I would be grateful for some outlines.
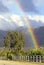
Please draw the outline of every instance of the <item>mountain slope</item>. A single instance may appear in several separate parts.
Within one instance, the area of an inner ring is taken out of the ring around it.
[[[31,35],[30,34],[27,30],[27,28],[20,28],[17,30],[21,29],[19,30],[24,34],[25,40],[25,47],[29,49],[30,48],[34,48]],[[38,42],[40,46],[40,47],[44,47],[44,26],[40,27],[34,29],[36,37],[37,37]]]
[[[24,34],[25,46],[23,46],[27,49],[32,48],[34,48],[34,45],[33,44],[31,35],[28,33],[27,28],[22,27],[18,27],[20,28],[15,29],[23,33]],[[40,47],[44,47],[44,27],[39,27],[41,28],[36,28],[35,31],[35,33],[37,37]],[[3,40],[3,38],[7,35],[8,31],[4,31],[0,30],[0,46],[3,46],[4,45]]]
[[[0,30],[0,46],[1,48],[4,44],[4,38],[7,34],[7,31]]]
[[[38,28],[44,26],[44,23],[40,22],[42,21],[38,21],[30,20],[30,23],[33,28],[33,29]]]
[[[17,29],[18,30],[24,34],[25,40],[25,47],[28,48],[34,48],[34,47],[31,35],[30,34],[27,30],[27,28],[19,27],[21,28]],[[44,47],[44,26],[40,27],[34,29],[36,37],[37,37],[38,42],[40,46],[40,47]]]
[[[37,37],[39,44],[40,45],[44,47],[44,27],[40,27],[36,29],[35,28],[35,33]]]

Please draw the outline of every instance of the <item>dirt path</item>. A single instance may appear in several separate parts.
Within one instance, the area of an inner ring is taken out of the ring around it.
[[[36,63],[24,62],[12,61],[6,61],[0,60],[0,65],[44,65],[44,63]]]

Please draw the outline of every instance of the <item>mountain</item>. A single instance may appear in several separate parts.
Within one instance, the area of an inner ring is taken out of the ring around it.
[[[29,48],[29,47],[33,48],[32,41],[30,37],[31,37],[28,32],[27,30],[28,29],[24,27],[20,27],[16,29],[17,30],[20,32],[22,32],[24,35],[25,44],[25,48]],[[4,37],[7,35],[8,31],[4,31],[0,30],[0,47],[3,47],[4,45]],[[29,40],[30,40],[30,41],[29,42]],[[31,44],[30,45],[30,43],[31,43]],[[14,31],[15,31],[15,30],[14,30]]]
[[[4,40],[3,42],[5,36],[7,35],[7,31],[0,30],[0,46],[1,48],[4,44]]]
[[[34,48],[34,47],[31,36],[29,32],[28,33],[27,28],[22,27],[18,27],[20,28],[16,29],[24,34],[25,46],[23,46],[27,49],[32,48]]]
[[[38,40],[40,46],[41,45],[43,48],[44,46],[44,26],[42,27],[36,28],[35,31],[36,36]]]
[[[33,29],[38,28],[44,26],[44,23],[40,21],[38,21],[30,20],[30,23],[33,28]]]
[[[19,28],[18,30],[22,32],[24,34],[25,40],[25,48],[29,49],[30,48],[34,48],[31,35],[30,34],[27,30],[27,28]],[[38,41],[40,47],[44,47],[44,26],[40,26],[42,27],[35,28],[34,31]]]
[[[12,18],[7,19],[9,18],[2,18],[4,17],[0,18],[0,46],[3,46],[3,44],[4,46],[3,39],[7,34],[9,30],[15,30],[13,31],[17,30],[23,33],[24,34],[25,44],[25,48],[34,48],[33,44],[32,39],[29,32],[28,33],[27,28],[28,27],[24,26],[23,25],[21,22],[21,18],[17,18],[15,19],[20,19],[19,21],[15,20],[10,19]],[[36,35],[40,46],[44,46],[44,22],[43,24],[40,20],[39,22],[33,20],[29,20],[30,23],[32,27],[35,31],[35,33]]]
[[[22,27],[18,27],[20,28],[15,29],[23,33],[24,34],[25,46],[23,46],[27,49],[32,48],[34,48],[34,47],[30,33],[27,31],[27,28]],[[40,27],[35,29],[35,33],[39,43],[40,47],[44,47],[44,27]],[[4,45],[3,40],[3,38],[7,35],[8,31],[4,31],[0,30],[0,46],[3,46]]]

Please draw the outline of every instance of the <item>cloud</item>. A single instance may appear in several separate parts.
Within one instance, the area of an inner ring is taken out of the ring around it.
[[[7,28],[11,26],[11,27],[14,27],[14,25],[12,21],[11,18],[9,18],[7,15],[6,16],[3,15],[0,15],[0,27],[3,27],[3,26]],[[7,17],[6,16],[7,16]],[[6,26],[7,26],[7,27]]]
[[[34,21],[38,22],[40,21],[44,23],[44,16],[42,15],[32,15],[34,16],[29,15],[28,18],[31,20],[36,20]]]
[[[16,24],[18,26],[24,26],[24,22],[21,20],[21,16],[12,14],[11,13],[8,17],[8,15],[4,16],[5,15],[0,15],[0,20],[3,20],[8,23],[9,23],[12,27],[14,22],[14,26]],[[0,22],[4,23],[1,21],[0,21]]]
[[[20,5],[20,6],[23,10],[23,11],[27,13],[31,12],[38,13],[38,12],[37,8],[35,4],[36,2],[33,0],[0,0],[3,6],[1,10],[3,11],[4,9],[4,12],[7,12],[9,7],[9,4],[11,4],[10,9],[12,5],[13,7],[14,2],[17,1]],[[8,5],[8,9],[7,7]],[[13,10],[14,10],[14,9],[13,8]]]
[[[0,23],[2,23],[2,25],[4,21],[5,23],[3,24],[7,23],[9,23],[5,25],[9,25],[13,27],[14,28],[15,27],[16,28],[18,26],[26,26],[26,24],[23,18],[23,16],[21,16],[13,14],[8,14],[4,15],[0,15]],[[43,23],[44,23],[44,16],[42,15],[29,15],[27,16],[29,20],[30,22],[30,20],[35,21],[36,24],[36,22]],[[3,21],[2,22],[2,20],[3,20]],[[1,24],[0,25],[1,27]],[[39,25],[39,24],[38,23],[38,25]],[[41,23],[41,25],[42,25],[42,24]]]
[[[11,18],[13,22],[14,22],[19,26],[24,26],[24,22],[21,20],[21,16],[17,15],[12,15]]]
[[[20,5],[25,12],[34,12],[38,13],[38,11],[35,6],[33,2],[33,0],[17,0],[20,4]]]
[[[36,6],[40,6],[44,4],[44,0],[33,0],[33,1],[35,5]]]
[[[2,1],[0,1],[0,13],[4,13],[9,12],[8,8],[4,5]]]
[[[4,19],[5,21],[9,21],[9,19],[8,19],[2,15],[0,15],[0,19]]]
[[[26,21],[24,21],[23,16],[21,16],[13,14],[7,14],[3,15],[4,14],[0,15],[0,29],[4,30],[3,29],[5,30],[10,29],[15,29],[19,27],[23,26],[27,27]],[[43,26],[44,24],[44,16],[42,15],[28,15],[27,17],[30,22],[31,25],[35,28],[36,27]],[[25,19],[27,20],[26,17]]]

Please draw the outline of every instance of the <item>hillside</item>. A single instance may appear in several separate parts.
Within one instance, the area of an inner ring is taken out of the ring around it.
[[[25,48],[28,48],[26,49],[30,48],[34,48],[31,36],[30,35],[27,30],[27,28],[22,27],[15,29],[23,33],[24,34],[25,44]],[[40,46],[44,46],[44,27],[40,27],[35,29],[35,33],[36,35]],[[7,35],[8,31],[4,31],[0,30],[0,47],[4,45],[3,40],[3,38]]]

